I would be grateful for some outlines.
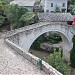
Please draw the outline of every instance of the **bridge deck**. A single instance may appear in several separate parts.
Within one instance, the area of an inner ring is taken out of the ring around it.
[[[34,24],[23,27],[16,29],[15,29],[11,31],[7,31],[6,33],[6,31],[2,33],[0,33],[0,38],[8,37],[16,34],[21,32],[28,31],[30,30],[39,28],[43,26],[52,25],[56,25],[67,26],[72,27],[72,25],[69,25],[64,22],[41,22]]]
[[[2,39],[0,39],[0,74],[5,75],[11,75],[12,74],[17,75],[15,74],[20,75],[47,75],[44,71],[40,71],[37,67],[37,66],[34,65],[29,61],[22,56],[20,55],[12,49],[6,45],[4,44],[4,40]]]

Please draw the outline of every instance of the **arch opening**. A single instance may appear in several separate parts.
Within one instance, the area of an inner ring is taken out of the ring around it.
[[[40,45],[42,45],[44,42],[45,44],[50,44],[50,45],[53,45],[53,44],[58,44],[58,43],[62,42],[62,39],[61,36],[57,32],[48,32],[41,35],[32,44],[30,48],[34,48],[34,49],[40,49]],[[42,44],[41,44],[42,43]]]
[[[63,55],[66,60],[69,61],[69,56],[71,56],[67,53],[71,50],[70,43],[68,37],[61,32],[55,31],[57,32],[54,31],[52,31],[50,32],[56,33],[61,37],[62,41],[62,45],[60,45],[63,50]],[[39,35],[38,36],[37,38],[36,36],[30,47],[30,50],[32,46],[36,39],[37,39],[42,35],[46,33],[48,33],[51,31],[48,32],[43,33]],[[36,46],[38,46],[37,44]]]
[[[56,31],[57,32],[53,31],[51,31],[43,33],[38,36],[35,37],[30,47],[30,49],[32,45],[40,36],[45,34],[50,32],[58,34],[58,36],[60,36],[62,40],[63,43],[65,44],[69,44],[70,46],[70,43],[68,37],[63,34],[63,33]],[[43,37],[44,36],[42,36],[42,37]],[[44,41],[45,41],[45,40],[44,39]]]

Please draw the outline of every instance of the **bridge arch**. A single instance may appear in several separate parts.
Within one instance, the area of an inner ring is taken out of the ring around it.
[[[51,25],[47,24],[49,25],[39,27],[37,28],[31,29],[31,32],[30,30],[28,34],[23,34],[21,35],[20,33],[19,37],[20,35],[19,40],[20,43],[18,44],[23,48],[24,48],[25,51],[29,51],[30,48],[34,41],[41,35],[47,32],[53,31],[54,32],[58,32],[58,33],[61,37],[63,41],[64,45],[63,48],[63,52],[64,56],[68,59],[69,57],[70,51],[72,47],[72,39],[73,35],[70,31],[70,29],[66,26],[58,24],[56,25]],[[67,55],[67,56],[66,57],[66,55]]]
[[[69,54],[72,47],[71,46],[69,38],[65,35],[67,34],[63,34],[63,32],[61,32],[54,30],[56,31],[52,31],[52,32],[56,32],[61,36],[63,43],[62,47],[63,49],[63,54],[65,59],[66,57],[66,60],[69,60],[69,56],[71,56]],[[33,38],[30,46],[28,50],[30,50],[30,48],[33,43],[38,37],[47,32],[51,32],[51,30],[47,31],[36,36],[35,36],[34,40]]]
[[[41,33],[34,38],[32,44],[30,45],[32,45],[34,41],[35,43],[35,40],[39,38],[39,37],[45,33],[50,32],[54,32],[54,33],[57,32],[60,36],[62,39],[62,41],[67,43],[70,44],[69,38],[65,35],[67,34],[64,34],[61,32],[55,30],[55,31],[54,30],[52,31],[51,30]]]
[[[53,23],[50,22],[46,23],[39,23],[35,25],[31,25],[27,27],[23,28],[19,29],[21,30],[16,30],[16,31],[16,33],[13,32],[15,32],[14,30],[12,33],[9,34],[11,34],[14,33],[14,34],[12,36],[8,37],[9,40],[18,45],[24,49],[24,52],[28,52],[31,46],[36,39],[41,35],[47,32],[51,32],[51,31],[55,32],[59,32],[58,33],[61,37],[63,41],[64,45],[63,46],[63,53],[64,57],[68,59],[69,60],[70,51],[72,48],[72,39],[73,35],[72,32],[74,32],[74,28],[73,30],[72,26],[70,26],[59,23],[51,22]]]

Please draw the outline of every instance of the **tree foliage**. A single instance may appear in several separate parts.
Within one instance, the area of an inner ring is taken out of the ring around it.
[[[70,59],[71,65],[74,69],[75,67],[75,34],[72,39],[73,45],[73,47],[70,53]]]
[[[3,0],[0,0],[0,28],[2,26],[4,22],[6,17],[4,15],[4,7]]]
[[[8,4],[12,1],[14,0],[3,0],[4,5],[5,4]]]
[[[36,14],[34,14],[33,12],[28,12],[27,8],[22,6],[18,6],[17,4],[12,4],[11,6],[10,4],[6,4],[13,0],[2,0],[0,1],[0,14],[1,14],[0,19],[2,18],[2,20],[1,21],[0,24],[2,24],[4,20],[4,17],[6,17],[8,20],[10,20],[11,25],[13,27],[14,30],[16,28],[22,27],[26,25],[33,24],[33,23],[36,23],[38,20],[35,20],[39,18],[36,16]],[[27,13],[28,12],[28,13]],[[3,16],[4,15],[4,16]]]
[[[38,18],[35,13],[31,12],[27,12],[29,11],[25,8],[27,7],[18,6],[17,4],[11,4],[13,5],[7,4],[6,4],[4,8],[4,13],[8,19],[9,19],[11,24],[13,28],[13,29],[25,26],[26,25],[32,24],[37,22],[38,20],[37,21]]]
[[[70,11],[72,15],[75,15],[75,5],[70,5]]]
[[[4,1],[0,0],[0,11],[3,11],[4,5],[3,6],[3,2]]]
[[[49,33],[49,36],[47,36],[47,41],[48,41],[53,44],[60,43],[58,42],[62,41],[62,38],[56,33]]]
[[[70,2],[73,6],[75,4],[75,0],[71,0]]]
[[[32,45],[32,48],[36,49],[40,49],[40,44],[44,42],[44,39],[42,35],[34,41]]]
[[[6,17],[5,17],[1,15],[0,16],[0,28],[4,22]]]
[[[27,25],[32,24],[38,22],[38,16],[33,12],[27,12],[26,14],[22,15],[20,19],[21,23],[21,25]]]
[[[13,28],[17,28],[19,24],[19,20],[22,15],[28,12],[28,11],[25,7],[21,7],[17,5],[13,4],[15,5],[9,5],[9,4],[5,6],[5,14],[10,21],[13,26]]]
[[[64,60],[62,56],[61,58],[61,49],[59,49],[58,53],[55,48],[54,50],[54,53],[49,55],[50,56],[45,57],[46,60],[48,60],[48,63],[55,68],[60,72],[65,75],[68,75],[69,71],[68,65],[64,63]]]
[[[55,12],[61,12],[59,7],[58,8],[56,5]]]

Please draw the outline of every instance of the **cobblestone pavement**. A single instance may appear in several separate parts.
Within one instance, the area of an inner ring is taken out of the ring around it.
[[[15,51],[9,47],[5,44],[4,45],[4,40],[2,39],[0,39],[0,75],[48,75],[43,71],[39,70],[37,66],[34,65],[29,61],[22,56],[20,55]]]

